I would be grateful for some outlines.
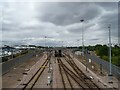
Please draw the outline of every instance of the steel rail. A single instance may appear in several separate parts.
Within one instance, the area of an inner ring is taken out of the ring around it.
[[[65,82],[63,77],[61,65],[59,64],[58,64],[60,73],[61,76],[64,89],[66,90]],[[58,58],[57,57],[58,63],[59,63],[60,63]]]
[[[64,70],[67,74],[68,72],[68,74],[78,85],[84,89],[84,87],[80,81],[79,80],[78,76],[76,76],[76,74],[67,67],[65,66],[61,60],[62,59],[59,59],[60,63],[61,67],[62,65],[62,68],[64,68]]]
[[[73,67],[76,72],[79,76],[80,77],[83,78],[83,77],[81,77],[81,73],[84,77],[84,78],[89,78],[78,68],[78,67],[75,63],[70,55],[65,54],[65,56],[66,56],[71,60],[67,61],[69,60],[65,60],[69,63],[71,67]],[[90,89],[94,88],[89,86],[91,86],[90,84],[94,84],[92,86],[93,86],[94,85],[97,89],[101,90],[100,89],[92,80],[88,79],[86,80],[88,80],[92,83],[86,83],[88,82],[84,79],[83,81],[85,82]],[[66,58],[65,57],[65,59],[66,59]]]
[[[39,74],[39,73],[42,68],[43,67],[40,67],[37,71],[31,78],[27,83],[28,84],[24,84],[25,86],[21,89],[24,90],[28,87],[27,86],[32,82],[33,79],[34,81],[35,76],[37,76],[38,75],[37,79],[39,77],[41,76],[37,74]],[[46,66],[46,62],[47,64],[50,57],[50,53],[49,55],[42,65],[41,66]],[[36,83],[36,79],[35,82],[34,82],[31,88],[29,89],[33,88],[33,86],[36,84],[34,84],[35,83]],[[44,71],[43,69],[42,72]],[[40,72],[40,74],[41,74],[41,73]]]

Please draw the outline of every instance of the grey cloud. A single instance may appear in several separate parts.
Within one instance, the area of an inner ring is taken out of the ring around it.
[[[12,31],[16,31],[17,30],[18,32],[19,26],[17,24],[13,23],[8,23],[10,24],[4,23],[2,23],[2,31],[9,31],[7,32]]]
[[[106,10],[111,10],[109,11],[116,9],[117,6],[118,8],[118,2],[101,2],[97,3],[99,2],[94,3],[105,9]]]
[[[68,2],[70,3],[47,3],[46,7],[43,9],[43,13],[42,16],[38,17],[40,16],[37,17],[41,20],[45,22],[51,22],[57,25],[63,25],[63,26],[75,23],[79,23],[81,21],[79,20],[84,18],[88,21],[96,17],[100,14],[101,10],[99,7],[98,7],[93,3],[76,3],[70,2],[72,3]],[[38,9],[39,11],[39,6]]]
[[[5,14],[2,31],[3,29],[3,39],[7,44],[7,41],[13,43],[13,42],[17,44],[25,43],[26,44],[30,43],[35,44],[44,45],[45,41],[44,39],[40,39],[40,38],[44,38],[44,36],[52,37],[51,39],[47,37],[46,44],[49,45],[63,45],[58,41],[63,41],[65,45],[66,43],[67,45],[66,41],[68,41],[70,46],[71,45],[78,44],[76,40],[80,39],[80,45],[81,43],[81,36],[82,26],[80,20],[80,19],[84,19],[86,21],[83,23],[83,27],[85,35],[85,44],[87,44],[106,43],[108,38],[107,25],[111,23],[112,35],[112,36],[114,40],[117,36],[116,37],[117,31],[117,24],[118,26],[117,19],[117,14],[116,10],[117,8],[116,4],[112,3],[95,3],[91,2],[85,3],[81,3],[67,2],[69,3],[62,2],[64,3],[55,2],[51,3],[47,2],[47,3],[37,3],[34,6],[34,13],[29,7],[23,5],[23,9],[21,9],[22,5],[21,3],[19,9],[19,4],[16,4],[16,6],[10,6],[6,4],[5,9],[7,10],[4,14],[4,16]],[[15,11],[9,10],[11,7],[16,10]],[[17,9],[14,8],[18,5]],[[110,13],[107,12],[112,12]]]
[[[111,31],[113,36],[118,37],[118,12],[114,12],[113,10],[113,12],[109,14],[104,14],[106,15],[102,16],[100,21],[99,24],[100,25],[102,29],[100,30],[104,30],[105,33],[108,34],[108,30],[107,32],[108,28],[107,28],[110,23],[111,25]]]
[[[81,23],[73,25],[73,24],[69,26],[68,24],[67,29],[70,33],[74,34],[78,34],[82,33],[82,28],[84,32],[86,32],[90,29],[89,28],[95,25],[95,23],[91,22],[84,22],[86,23]]]

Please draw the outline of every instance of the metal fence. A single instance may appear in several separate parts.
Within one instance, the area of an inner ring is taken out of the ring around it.
[[[29,53],[24,55],[20,57],[15,58],[8,61],[0,64],[2,67],[2,75],[8,72],[9,70],[17,65],[18,65],[28,60],[36,55],[36,52],[31,52],[33,53]]]
[[[102,67],[103,68],[109,73],[109,62],[106,61],[101,59],[98,57],[97,56],[88,54],[87,57],[88,58],[97,63],[100,65],[101,63]],[[112,74],[118,78],[120,81],[120,68],[112,64],[111,67],[112,65]]]

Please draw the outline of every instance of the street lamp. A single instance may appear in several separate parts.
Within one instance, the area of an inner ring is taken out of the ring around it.
[[[82,47],[83,57],[84,55],[84,36],[83,27],[83,23],[82,24],[82,45],[83,49]],[[84,22],[84,19],[79,20],[82,22],[83,22]]]
[[[47,36],[44,36],[44,42],[45,40],[44,44],[45,42],[44,47],[45,52],[46,50],[45,51],[46,44],[46,40]]]
[[[83,60],[85,56],[86,53],[86,72],[87,70],[87,53],[85,52],[84,45],[84,36],[83,25],[84,19],[79,20],[82,22],[82,45],[83,49],[82,47],[83,56]]]
[[[49,37],[46,36],[44,37],[45,41],[45,48],[44,46],[45,50],[45,51],[48,58],[48,48],[46,44],[46,39]],[[48,72],[50,72],[50,58],[49,61],[49,68]]]
[[[77,39],[77,43],[78,43],[77,47],[78,47],[77,49],[79,50],[79,42],[81,40]]]

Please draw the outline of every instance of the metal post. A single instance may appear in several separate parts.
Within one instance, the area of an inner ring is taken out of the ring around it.
[[[84,35],[83,26],[83,22],[82,25],[82,43],[83,49],[82,47],[83,57],[84,55]],[[82,22],[85,20],[82,20],[84,19],[80,20]]]
[[[85,56],[86,53],[86,59],[85,57],[86,61],[86,72],[87,70],[87,53],[85,52],[84,43],[84,34],[83,27],[83,23],[82,24],[82,43],[83,49],[82,47],[83,56],[83,60]],[[84,19],[83,19],[79,21],[83,22],[84,21]]]
[[[84,54],[86,61],[86,71],[88,71],[87,68],[88,67],[87,63],[88,65],[87,60],[87,50],[85,50],[85,56]]]
[[[111,70],[111,30],[110,32],[111,25],[108,26],[109,30],[109,69],[110,67],[109,75],[111,76],[112,75]]]
[[[48,72],[50,73],[50,58],[49,61],[49,68]]]
[[[100,74],[102,74],[102,64],[100,64]]]
[[[79,38],[77,41],[78,43],[77,47],[78,45],[77,49],[79,50]]]
[[[46,40],[47,36],[44,37],[45,41],[45,44],[44,49],[46,46]],[[46,49],[45,50],[46,52]]]

